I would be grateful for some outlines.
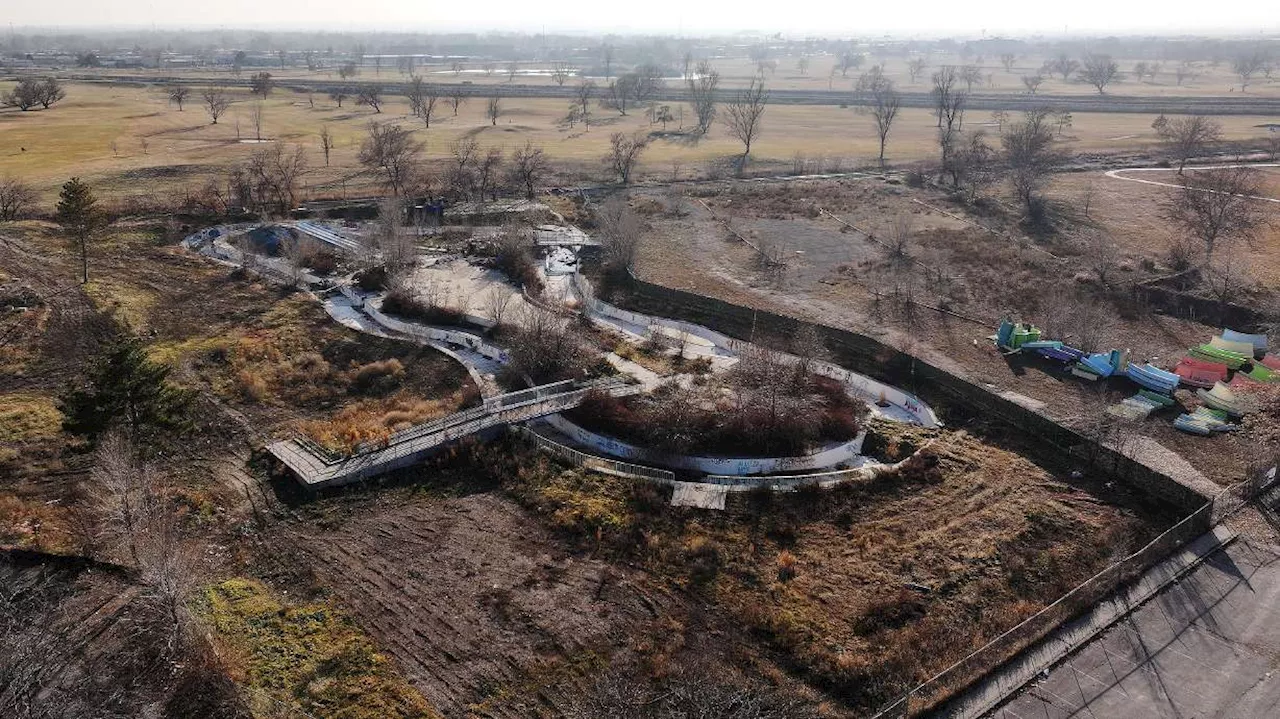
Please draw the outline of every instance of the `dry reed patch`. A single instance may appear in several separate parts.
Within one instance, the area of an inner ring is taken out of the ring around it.
[[[298,428],[306,435],[326,448],[336,452],[349,453],[362,444],[383,444],[397,431],[456,412],[475,399],[474,389],[467,387],[455,391],[447,396],[434,399],[424,399],[402,391],[391,397],[359,400],[343,408],[330,418],[302,422]]]

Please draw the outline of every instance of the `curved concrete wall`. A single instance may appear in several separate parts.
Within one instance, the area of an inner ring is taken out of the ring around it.
[[[635,325],[646,326],[654,324],[704,339],[717,346],[741,353],[749,347],[749,343],[736,339],[702,326],[682,321],[652,316],[622,309],[596,298],[588,279],[576,274],[571,281],[588,312],[610,317]],[[893,386],[827,362],[814,362],[815,373],[836,379],[853,389],[866,400],[874,402],[882,399],[906,412],[924,427],[935,428],[941,425],[933,411],[920,399]],[[692,345],[687,351],[691,354],[715,354]],[[784,353],[777,353],[786,362],[797,362],[800,358]]]
[[[866,460],[861,455],[861,449],[866,435],[865,431],[848,442],[808,455],[795,457],[749,458],[694,456],[676,455],[649,448],[639,447],[608,436],[595,433],[579,426],[559,414],[543,419],[555,429],[578,443],[608,455],[673,468],[724,476],[739,476],[822,469],[842,464],[861,464]]]

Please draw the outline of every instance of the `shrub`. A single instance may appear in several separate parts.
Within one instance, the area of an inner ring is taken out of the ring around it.
[[[391,358],[386,360],[372,362],[355,368],[351,374],[352,385],[357,391],[366,392],[385,392],[399,385],[405,373],[404,366],[398,358]]]
[[[532,255],[531,242],[527,235],[515,228],[507,227],[498,234],[494,263],[494,267],[505,274],[516,283],[522,286],[533,296],[540,295],[544,287]]]
[[[268,393],[267,383],[263,377],[246,369],[236,373],[236,387],[240,394],[246,401],[258,403],[263,401]]]
[[[776,561],[778,581],[787,582],[794,578],[798,574],[797,565],[798,561],[795,555],[788,550],[784,549],[779,552]]]
[[[382,304],[382,311],[409,319],[416,320],[430,324],[447,325],[458,325],[465,324],[464,313],[457,309],[430,304],[422,301],[403,288],[397,288],[388,293],[384,298]]]
[[[916,594],[906,589],[902,589],[893,594],[874,599],[863,614],[854,624],[854,630],[864,636],[872,635],[886,630],[898,629],[924,616],[926,612],[925,605]]]
[[[366,292],[376,292],[384,290],[387,286],[388,274],[385,266],[377,266],[362,270],[355,275],[354,279],[359,289]]]
[[[310,269],[315,272],[322,275],[331,275],[338,269],[338,257],[332,252],[325,250],[321,250],[312,255],[309,262]]]
[[[685,542],[684,552],[689,572],[690,580],[697,586],[705,587],[713,583],[723,564],[722,552],[719,544],[712,540],[703,536],[694,536]]]

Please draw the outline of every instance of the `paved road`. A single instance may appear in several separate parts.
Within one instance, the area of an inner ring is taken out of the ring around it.
[[[1214,555],[1187,576],[1150,601],[988,717],[995,719],[1131,718],[1136,719],[1215,717],[1246,719],[1280,716],[1280,556],[1275,548],[1242,538]]]

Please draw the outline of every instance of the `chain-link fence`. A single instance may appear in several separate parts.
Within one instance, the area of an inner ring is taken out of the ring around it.
[[[1046,636],[1063,623],[1075,617],[1141,574],[1184,544],[1196,538],[1209,529],[1214,506],[1212,500],[1160,535],[1142,548],[1098,573],[1043,609],[905,694],[875,715],[875,719],[894,719],[900,717],[912,717],[937,708],[954,694],[997,668],[1012,657]]]

